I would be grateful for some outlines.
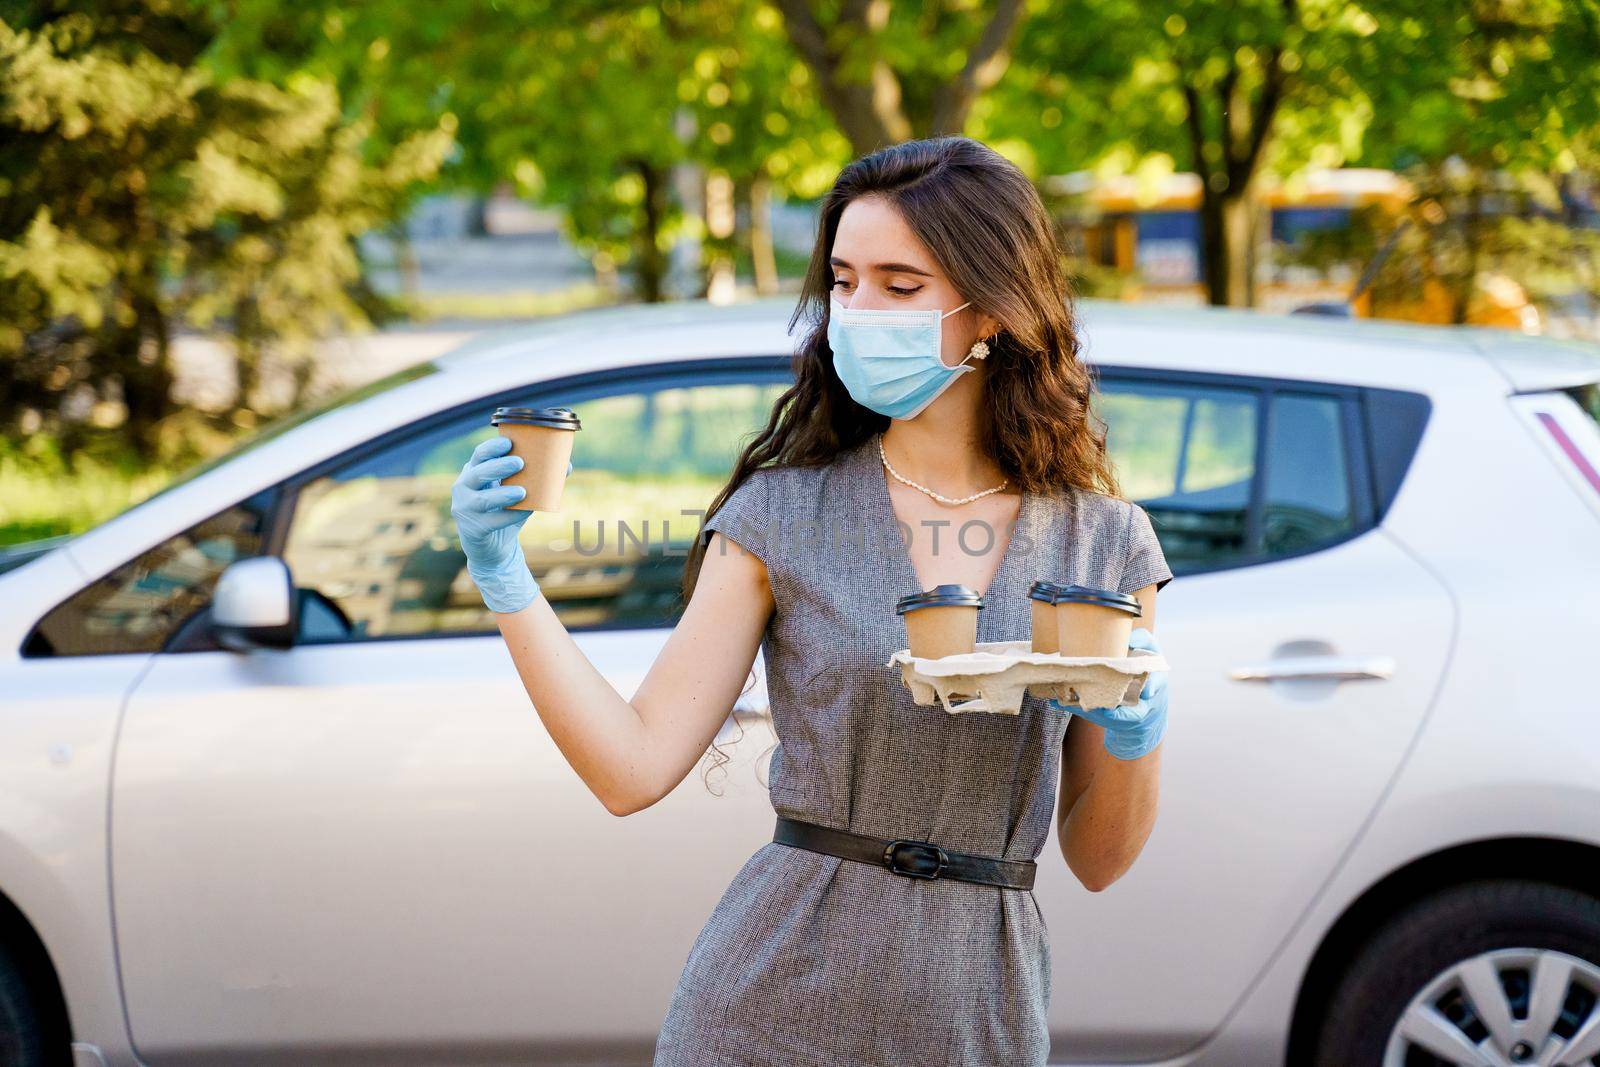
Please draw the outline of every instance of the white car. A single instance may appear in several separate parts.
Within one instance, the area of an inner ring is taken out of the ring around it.
[[[583,421],[563,511],[530,520],[523,538],[546,593],[594,666],[631,697],[677,617],[682,555],[744,436],[760,427],[789,378],[788,300],[718,308],[696,303],[587,312],[483,339],[276,429],[130,511],[0,574],[0,1063],[37,1064],[70,1041],[78,1064],[645,1063],[691,943],[731,877],[773,831],[764,773],[773,739],[757,686],[718,740],[733,760],[626,819],[607,813],[542,729],[464,567],[448,512],[448,487],[497,404],[567,404]],[[1084,891],[1050,842],[1034,890],[1053,938],[1052,1063],[1202,1065],[1600,1064],[1600,352],[1495,332],[1086,305],[1086,332],[1123,489],[1151,515],[1177,577],[1162,594],[1158,635],[1173,666],[1160,819],[1137,865],[1104,893]]]

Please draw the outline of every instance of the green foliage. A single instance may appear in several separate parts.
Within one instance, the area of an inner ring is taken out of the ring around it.
[[[997,88],[993,105],[982,114],[983,133],[1032,143],[1041,173],[1059,173],[1107,163],[1126,171],[1145,155],[1162,154],[1189,171],[1208,166],[1225,170],[1225,145],[1232,141],[1240,154],[1248,143],[1273,68],[1289,75],[1275,108],[1286,121],[1277,132],[1294,131],[1273,163],[1291,169],[1311,163],[1312,150],[1327,143],[1346,144],[1359,129],[1359,104],[1352,71],[1355,5],[1336,2],[1298,4],[1263,0],[1224,5],[1198,0],[1158,3],[1147,0],[1084,0],[1069,18],[1036,18],[1018,45],[1013,75]]]
[[[1371,165],[1405,168],[1437,164],[1454,155],[1473,167],[1557,173],[1600,164],[1600,5],[1596,0],[1478,0],[1449,4],[1416,0],[1375,0],[1375,11],[1382,24],[1383,76],[1368,80],[1362,87],[1374,103],[1367,159]]]
[[[450,173],[482,190],[508,182],[524,197],[562,207],[569,239],[590,257],[602,279],[629,268],[641,299],[661,298],[668,250],[680,236],[703,234],[702,221],[673,183],[673,167],[688,161],[727,172],[740,181],[760,175],[808,197],[844,163],[845,151],[782,36],[776,14],[755,0],[709,0],[703,3],[548,2],[544,0],[508,0],[488,7],[470,1],[452,6],[457,31],[420,41],[396,26],[396,48],[411,54],[428,50],[451,68],[448,104],[461,118],[461,156]]]
[[[411,189],[437,172],[450,145],[451,118],[375,150],[371,116],[346,114],[332,80],[304,70],[286,70],[278,81],[226,76],[209,65],[225,13],[196,1],[32,4],[0,25],[0,342],[0,422],[9,434],[53,433],[72,446],[91,427],[120,427],[148,462],[156,459],[162,422],[174,415],[167,347],[179,322],[224,332],[236,341],[241,408],[248,407],[261,353],[303,354],[317,335],[364,325],[373,302],[365,292],[352,239],[399,214]]]
[[[1408,169],[1452,221],[1411,235],[1398,262],[1428,263],[1429,278],[1467,292],[1485,270],[1513,276],[1538,299],[1556,300],[1594,282],[1571,266],[1593,256],[1591,236],[1558,219],[1548,186],[1600,161],[1600,0],[1030,0],[841,3],[831,0],[454,0],[405,7],[340,0],[0,0],[0,429],[8,439],[89,457],[108,440],[153,470],[203,452],[254,419],[252,391],[264,359],[288,359],[305,385],[313,341],[394,314],[529,314],[618,298],[614,278],[630,272],[638,298],[662,298],[671,247],[688,235],[723,264],[757,260],[724,230],[713,235],[688,175],[709,176],[742,207],[773,190],[808,200],[823,193],[844,162],[886,140],[964,131],[985,139],[1035,178],[1081,169],[1152,174],[1185,168],[1203,174],[1207,272],[1233,274],[1251,241],[1245,199],[1260,178],[1349,163]],[[570,239],[592,259],[597,286],[548,298],[456,298],[390,305],[366,285],[354,238],[396,225],[419,190],[506,188],[561,209]],[[235,410],[205,417],[174,405],[168,344],[181,326],[231,337],[240,389]],[[1075,267],[1083,290],[1115,295],[1133,280],[1084,264]],[[1472,208],[1482,189],[1543,203],[1544,211]],[[43,457],[12,449],[9,470],[61,476]],[[1479,192],[1442,186],[1451,159],[1473,176]],[[803,261],[762,247],[761,266],[800,269]]]
[[[1556,173],[1595,165],[1600,122],[1600,7],[1595,0],[1252,0],[1224,5],[1202,0],[1082,0],[1069,18],[1035,18],[1018,47],[1012,72],[979,115],[978,135],[1029,144],[1039,174],[1094,169],[1112,174],[1164,168],[1194,171],[1203,177],[1208,212],[1218,199],[1242,196],[1260,173],[1285,179],[1308,169],[1353,164],[1383,167],[1436,167],[1453,156],[1473,167]],[[1207,270],[1226,271],[1252,242],[1243,230],[1231,233],[1204,213]]]
[[[173,468],[162,463],[150,464],[133,453],[120,440],[101,431],[69,454],[63,451],[54,439],[41,434],[13,444],[0,439],[0,547],[86,530],[155,492],[173,475]]]
[[[1200,98],[1206,157],[1217,163],[1225,132],[1220,115],[1205,98],[1224,91],[1239,106],[1228,111],[1234,134],[1248,133],[1271,56],[1278,55],[1287,76],[1265,163],[1279,174],[1346,163],[1404,167],[1457,155],[1503,167],[1528,162],[1564,169],[1581,157],[1593,164],[1600,117],[1600,9],[1595,0],[1290,0],[1256,0],[1223,6],[1203,0],[1082,0],[1069,18],[1036,17],[1019,41],[1011,75],[992,94],[974,134],[1032,144],[1040,174],[1058,173],[1107,163],[1126,170],[1148,154],[1165,154],[1187,170],[1196,168],[1187,92]]]

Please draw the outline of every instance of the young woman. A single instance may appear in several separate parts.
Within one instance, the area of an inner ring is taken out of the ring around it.
[[[685,571],[685,611],[637,694],[624,700],[583,656],[531,579],[515,536],[527,513],[504,509],[523,492],[497,483],[521,464],[496,437],[478,448],[455,486],[454,511],[471,572],[497,620],[534,707],[566,758],[608,809],[619,816],[647,807],[674,789],[707,750],[763,648],[776,746],[768,779],[778,830],[740,869],[692,946],[656,1045],[655,1067],[730,1064],[953,1064],[986,1067],[1044,1064],[1049,1046],[1050,942],[1031,884],[1054,810],[1064,861],[1089,890],[1105,889],[1134,863],[1154,823],[1166,705],[1165,672],[1152,674],[1137,706],[1085,710],[1027,697],[1019,715],[957,713],[916,705],[886,659],[908,642],[896,599],[949,582],[982,591],[978,641],[1028,640],[1031,585],[1037,578],[1133,592],[1144,610],[1133,644],[1154,650],[1155,598],[1172,575],[1144,510],[1120,496],[1100,428],[1091,425],[1092,378],[1083,364],[1053,227],[1023,173],[983,144],[959,136],[894,145],[848,165],[826,199],[798,313],[809,322],[788,389],[713,504]]]

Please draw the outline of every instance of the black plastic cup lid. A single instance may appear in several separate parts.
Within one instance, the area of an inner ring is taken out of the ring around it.
[[[509,424],[531,425],[559,429],[576,431],[582,428],[577,416],[571,409],[564,407],[534,408],[524,407],[498,407],[493,413],[490,420],[492,425]]]
[[[1069,587],[1065,584],[1046,580],[1038,580],[1031,585],[1028,592],[1028,598],[1049,603],[1054,603],[1058,594]]]
[[[1067,602],[1095,604],[1120,610],[1136,616],[1142,614],[1142,608],[1138,599],[1133,595],[1107,589],[1077,585],[1065,585],[1057,588],[1053,602],[1057,604]]]
[[[932,589],[908,595],[899,599],[896,605],[896,614],[927,607],[957,606],[983,608],[983,597],[974,590],[961,584],[943,584]]]

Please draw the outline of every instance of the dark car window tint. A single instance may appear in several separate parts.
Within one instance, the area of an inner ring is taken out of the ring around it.
[[[185,620],[208,604],[218,577],[230,562],[259,554],[269,502],[265,494],[230,508],[159,545],[94,582],[52,610],[37,626],[23,647],[24,656],[115,654],[158,651]]]
[[[1600,384],[1590,383],[1566,390],[1567,394],[1598,424],[1600,424]]]

